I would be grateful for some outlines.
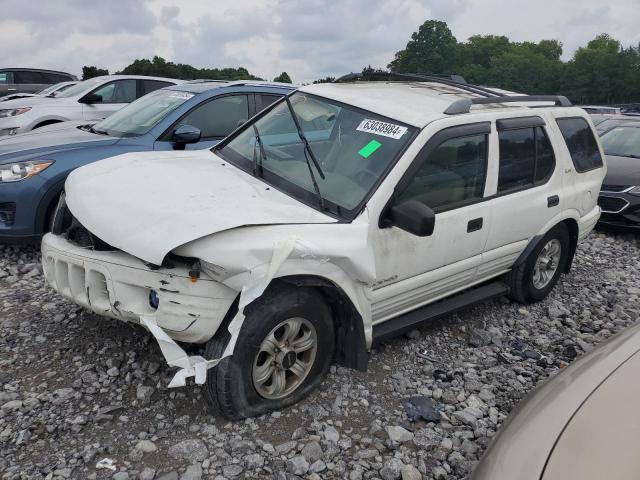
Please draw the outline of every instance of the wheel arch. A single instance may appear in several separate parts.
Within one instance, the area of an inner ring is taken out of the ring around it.
[[[512,266],[516,267],[525,262],[531,252],[532,252],[547,233],[560,224],[564,225],[567,229],[570,241],[568,254],[563,273],[569,273],[570,271],[577,247],[579,229],[577,220],[571,216],[566,216],[565,218],[557,219],[549,224],[546,225],[544,229],[532,238]]]

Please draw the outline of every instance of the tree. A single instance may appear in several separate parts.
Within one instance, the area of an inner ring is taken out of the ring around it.
[[[292,82],[292,81],[288,74],[286,72],[282,72],[280,75],[276,76],[273,80],[275,82],[289,83],[290,85]]]
[[[421,25],[418,31],[413,33],[411,39],[403,50],[396,53],[394,58],[388,65],[389,70],[401,73],[433,73],[437,74],[452,73],[458,63],[459,50],[457,41],[445,22],[433,20],[428,20]]]
[[[187,64],[175,64],[172,62],[168,62],[162,57],[154,56],[152,60],[146,59],[137,59],[118,73],[124,74],[158,76],[188,80],[198,79],[235,80],[259,80],[261,79],[252,75],[243,67],[233,68],[205,68],[199,69]]]
[[[99,76],[109,75],[108,69],[103,69],[92,66],[82,66],[82,80],[85,80]]]
[[[331,76],[329,76],[319,79],[313,81],[313,84],[330,83],[334,82],[336,78]]]

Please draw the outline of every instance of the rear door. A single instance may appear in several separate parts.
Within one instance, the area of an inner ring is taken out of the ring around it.
[[[409,200],[416,200],[432,208],[436,215],[435,227],[432,236],[419,237],[398,228],[381,226],[372,232],[378,281],[371,294],[373,324],[380,323],[429,303],[467,287],[474,283],[492,221],[490,202],[485,201],[487,181],[490,163],[489,142],[490,122],[484,122],[447,128],[432,136],[396,188],[399,192],[392,202],[399,203]]]
[[[82,104],[83,119],[88,120],[101,120],[133,101],[137,98],[137,80],[133,79],[122,79],[109,82],[95,89],[91,92],[101,97],[101,101],[90,104]]]
[[[228,135],[249,118],[249,99],[247,94],[239,93],[210,98],[206,100],[189,111],[160,137],[154,146],[154,150],[171,150],[176,146],[172,140],[172,135],[176,128],[182,125],[189,125],[200,129],[202,136],[199,143],[185,145],[186,150],[210,148]]]
[[[552,138],[557,142],[557,135],[549,136],[547,122],[539,116],[507,118],[496,121],[498,152],[498,176],[494,199],[491,200],[493,221],[482,263],[478,271],[478,278],[489,278],[505,272],[509,269],[531,239],[556,215],[561,211],[562,206],[570,202],[563,189],[563,175],[561,162],[557,162],[555,152],[557,144],[552,145]]]

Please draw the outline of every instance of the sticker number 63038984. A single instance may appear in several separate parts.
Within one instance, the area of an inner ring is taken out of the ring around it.
[[[399,125],[370,119],[364,119],[355,130],[375,134],[395,139],[401,138],[407,130],[407,128]]]

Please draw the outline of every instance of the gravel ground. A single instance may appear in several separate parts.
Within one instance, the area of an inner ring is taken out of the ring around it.
[[[502,299],[481,305],[375,348],[367,374],[334,367],[320,390],[294,408],[238,423],[210,415],[200,387],[169,390],[165,387],[172,376],[153,338],[139,327],[97,317],[70,303],[44,287],[37,248],[0,246],[0,479],[38,478],[143,479],[328,478],[402,480],[466,478],[506,416],[533,387],[609,336],[636,321],[640,307],[640,236],[595,232],[579,248],[572,273],[565,277],[546,301],[526,307]],[[404,405],[408,397],[429,397],[440,417],[438,424],[408,418]],[[112,460],[115,471],[97,466],[103,459]]]

